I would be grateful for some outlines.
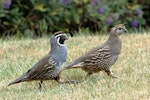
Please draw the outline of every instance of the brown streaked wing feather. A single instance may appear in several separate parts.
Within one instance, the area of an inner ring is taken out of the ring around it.
[[[48,71],[49,73],[53,71],[54,69],[55,71],[55,62],[53,61],[54,62],[50,61],[51,58],[52,61],[52,59],[49,54],[48,56],[47,56],[43,57],[41,60],[34,65],[33,66],[29,71],[28,69],[27,75],[28,75],[25,80],[34,80],[43,79],[43,80],[47,77],[44,75],[46,75]]]
[[[75,65],[81,65],[79,67],[83,65],[80,64],[84,64],[82,63],[86,61],[85,60],[93,58],[93,56],[94,56],[96,55],[92,55],[100,49],[105,48],[103,47],[108,46],[106,44],[108,43],[106,42],[101,45],[94,48],[85,54],[78,58],[73,61],[66,66],[65,68],[72,68],[70,67],[76,66],[76,67],[75,68],[79,66],[77,66]]]

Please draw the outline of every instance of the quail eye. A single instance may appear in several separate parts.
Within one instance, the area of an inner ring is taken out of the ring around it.
[[[117,28],[120,30],[122,30],[122,28]]]

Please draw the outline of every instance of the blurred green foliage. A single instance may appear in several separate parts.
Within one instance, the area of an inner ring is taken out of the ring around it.
[[[15,34],[25,36],[41,36],[50,32],[59,31],[57,30],[70,31],[77,31],[81,28],[87,28],[91,31],[101,31],[106,30],[106,28],[110,26],[110,27],[119,23],[122,23],[127,24],[132,27],[137,28],[140,26],[144,27],[148,27],[150,24],[149,14],[150,8],[150,0],[11,0],[1,0],[0,3],[0,35],[13,35]]]

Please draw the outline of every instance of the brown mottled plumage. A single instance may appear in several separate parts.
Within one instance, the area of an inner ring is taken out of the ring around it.
[[[117,25],[111,29],[109,38],[108,39],[106,42],[99,46],[98,46],[85,54],[78,58],[73,61],[66,66],[65,67],[66,69],[71,68],[81,68],[85,71],[89,73],[87,74],[90,75],[93,73],[95,73],[103,70],[109,75],[113,77],[118,78],[118,77],[113,74],[111,70],[111,66],[115,63],[119,55],[121,50],[121,46],[122,42],[121,43],[120,35],[125,32],[127,32],[127,30],[123,24],[118,24],[120,25]]]

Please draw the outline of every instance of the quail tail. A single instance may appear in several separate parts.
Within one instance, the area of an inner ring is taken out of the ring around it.
[[[68,65],[64,67],[64,69],[77,68],[82,68],[83,67],[83,63],[81,62],[79,62],[79,63],[75,61],[73,62]]]
[[[8,86],[19,83],[24,81],[27,74],[26,73],[24,74],[15,80],[8,84]]]

